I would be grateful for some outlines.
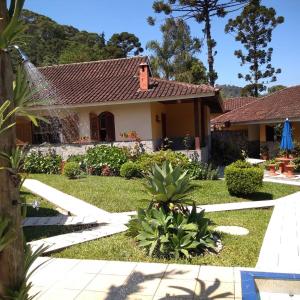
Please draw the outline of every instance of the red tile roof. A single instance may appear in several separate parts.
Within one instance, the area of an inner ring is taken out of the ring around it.
[[[276,92],[253,101],[246,105],[239,108],[235,109],[216,118],[212,120],[212,124],[218,124],[228,122],[232,124],[245,123],[266,122],[277,121],[282,121],[286,118],[293,119],[300,119],[300,85],[292,87],[290,87]]]
[[[59,104],[70,105],[94,103],[121,102],[132,100],[138,101],[148,99],[157,99],[162,100],[174,97],[184,97],[186,98],[200,95],[204,97],[207,94],[212,95],[218,94],[218,90],[208,85],[197,85],[159,79],[155,78],[151,78],[150,83],[150,89],[146,91],[140,91],[139,87],[138,66],[142,63],[148,62],[148,57],[135,57],[131,58],[106,60],[93,62],[69,64],[46,67],[38,68],[46,78],[57,90],[59,97]]]
[[[248,104],[258,99],[254,97],[236,97],[232,98],[228,98],[223,100],[225,112],[227,112],[238,108]]]

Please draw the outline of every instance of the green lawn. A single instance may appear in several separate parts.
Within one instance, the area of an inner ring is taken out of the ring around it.
[[[36,196],[30,193],[23,188],[21,190],[20,196],[22,201],[26,201],[27,205],[27,209],[26,216],[29,217],[38,217],[55,216],[59,214],[59,213],[51,203]],[[37,200],[40,202],[40,206],[38,210],[29,205],[35,200]]]
[[[31,175],[30,177],[41,181],[68,194],[72,195],[110,212],[118,212],[135,210],[139,207],[147,207],[150,197],[146,194],[142,184],[143,180],[128,180],[118,177],[89,176],[75,180],[70,180],[63,176],[59,175]],[[251,201],[267,200],[279,198],[295,192],[300,191],[300,187],[270,183],[264,183],[262,189],[258,192],[247,198],[241,198],[230,196],[227,190],[225,182],[222,179],[217,181],[195,181],[198,186],[192,196],[192,199],[199,204],[212,204],[232,202]]]
[[[254,267],[256,263],[263,239],[272,211],[272,209],[254,209],[250,210],[212,213],[206,213],[213,223],[211,227],[218,225],[236,225],[245,227],[251,232],[246,236],[234,236],[223,234],[221,238],[224,247],[219,255],[209,254],[209,255],[194,257],[190,262],[184,259],[176,260],[168,260],[148,257],[143,250],[137,247],[135,240],[124,233],[113,235],[113,236],[73,246],[59,252],[52,254],[52,256],[57,257],[66,258],[112,260],[133,261],[152,262],[204,264],[223,266],[235,266]],[[64,229],[55,227],[43,227],[40,231],[36,228],[32,230],[28,227],[25,231],[25,237],[29,240],[73,231],[72,228],[68,227]]]

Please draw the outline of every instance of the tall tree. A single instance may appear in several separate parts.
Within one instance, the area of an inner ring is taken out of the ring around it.
[[[270,94],[281,90],[287,88],[287,86],[281,85],[275,85],[268,88],[268,94]]]
[[[142,53],[144,51],[141,45],[140,41],[138,37],[131,33],[126,32],[122,32],[122,33],[113,34],[112,36],[107,43],[106,50],[108,54],[109,58],[124,58],[130,55],[138,55]]]
[[[167,18],[165,22],[161,27],[161,31],[163,35],[162,42],[154,41],[150,41],[147,45],[147,49],[153,53],[150,58],[152,67],[155,75],[167,79],[173,79],[190,83],[199,83],[207,81],[206,70],[203,64],[196,56],[200,51],[201,45],[200,40],[196,38],[192,38],[189,27],[184,20],[181,19]]]
[[[269,8],[265,6],[261,5],[261,0],[251,0],[249,4],[245,6],[240,15],[234,19],[230,19],[225,28],[225,32],[236,33],[235,40],[241,42],[245,49],[245,53],[243,50],[237,50],[233,53],[241,60],[241,66],[245,65],[249,65],[249,73],[245,75],[241,74],[238,74],[239,78],[243,78],[249,83],[244,89],[257,98],[259,93],[266,90],[266,83],[269,81],[273,82],[277,80],[276,75],[281,72],[281,69],[275,69],[271,64],[273,48],[269,47],[268,46],[272,39],[272,32],[278,25],[284,22],[284,18],[281,16],[276,16],[276,12],[274,8]]]
[[[10,222],[10,226],[15,232],[15,239],[2,250],[0,246],[0,299],[6,299],[6,289],[14,289],[20,285],[24,271],[24,257],[23,238],[21,224],[21,210],[20,205],[14,205],[20,201],[19,194],[19,189],[15,182],[14,177],[7,169],[0,169],[0,218],[7,218]],[[11,0],[10,9],[7,9],[7,0],[0,0],[0,107],[6,100],[10,100],[10,109],[13,109],[13,72],[10,57],[6,50],[8,45],[7,41],[12,41],[16,36],[18,24],[18,18],[23,5],[25,1]],[[11,153],[15,146],[15,130],[13,127],[0,135],[0,152],[4,152]],[[0,157],[0,167],[9,167],[8,161]],[[1,243],[1,235],[3,232],[0,233],[0,245]],[[12,118],[10,121],[13,122]]]
[[[222,0],[224,1],[216,0],[155,0],[153,4],[153,8],[156,13],[164,13],[167,15],[174,14],[174,16],[179,17],[185,20],[192,19],[201,24],[204,24],[203,32],[205,36],[207,48],[207,58],[209,83],[213,86],[218,77],[214,67],[214,57],[217,52],[213,50],[216,46],[216,41],[212,37],[211,23],[213,17],[223,17],[230,12],[240,9],[244,3],[249,0]],[[147,22],[151,25],[155,25],[155,18],[149,17]]]

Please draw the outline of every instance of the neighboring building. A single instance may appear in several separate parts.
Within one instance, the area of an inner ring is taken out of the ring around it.
[[[289,87],[266,96],[258,98],[253,102],[253,98],[249,99],[249,103],[237,108],[215,118],[211,121],[213,128],[225,131],[235,131],[246,132],[249,142],[257,142],[261,145],[267,142],[272,149],[272,143],[276,142],[276,135],[274,131],[275,126],[282,123],[287,118],[291,121],[293,129],[293,134],[294,140],[300,142],[300,86]],[[226,99],[224,102],[226,106]]]
[[[165,80],[152,77],[150,65],[147,57],[133,57],[133,58],[106,60],[94,62],[70,64],[39,68],[39,70],[55,88],[58,95],[58,100],[50,105],[43,105],[31,108],[50,120],[49,124],[42,122],[40,127],[35,127],[29,122],[21,118],[17,118],[17,140],[31,144],[40,144],[45,142],[53,144],[77,144],[104,143],[123,144],[129,141],[123,133],[128,131],[135,132],[151,151],[158,148],[163,138],[167,137],[176,141],[176,148],[183,148],[180,142],[186,134],[190,134],[195,139],[194,148],[202,153],[206,158],[210,143],[210,114],[223,112],[222,101],[219,90],[207,85],[196,85]]]

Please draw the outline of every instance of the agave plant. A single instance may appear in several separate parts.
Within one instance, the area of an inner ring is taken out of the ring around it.
[[[166,210],[171,210],[174,208],[178,208],[183,209],[182,203],[189,203],[188,195],[189,196],[194,187],[188,174],[187,175],[188,171],[184,171],[180,166],[173,168],[171,163],[165,160],[161,169],[156,163],[152,168],[152,172],[146,177],[148,182],[145,186],[147,190],[152,196],[152,204],[157,204],[158,207],[162,207]]]
[[[146,210],[139,210],[138,215],[135,219],[130,222],[129,227],[131,233],[138,232],[136,239],[138,240],[139,246],[146,249],[150,256],[175,257],[175,258],[184,257],[188,259],[193,255],[198,253],[202,253],[208,250],[214,251],[215,247],[215,244],[212,233],[208,229],[209,220],[204,217],[204,210],[198,213],[194,204],[193,209],[185,213],[178,211],[167,212],[162,208],[157,209],[153,207]]]

